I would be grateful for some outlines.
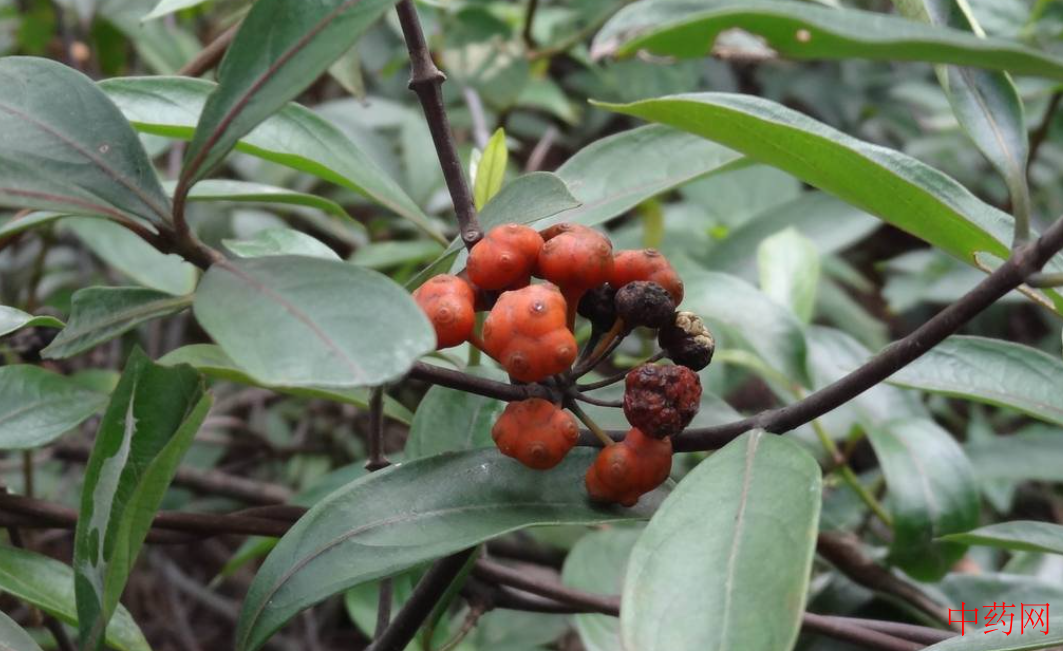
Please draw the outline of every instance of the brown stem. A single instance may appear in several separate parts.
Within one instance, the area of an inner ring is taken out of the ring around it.
[[[194,58],[178,70],[177,74],[181,76],[199,77],[215,67],[219,64],[233,40],[240,26],[239,22],[224,31],[213,41],[209,44]]]
[[[445,109],[441,87],[446,77],[436,66],[431,57],[413,0],[400,0],[396,7],[400,24],[411,60],[411,76],[409,87],[418,97],[431,133],[442,171],[455,208],[461,237],[466,247],[471,249],[482,237],[482,231],[478,221],[472,197],[455,144]]]
[[[384,391],[383,387],[376,387],[372,392],[370,397],[369,410],[368,459],[365,465],[366,469],[372,472],[387,467],[390,463],[384,453],[384,420],[383,413]]]

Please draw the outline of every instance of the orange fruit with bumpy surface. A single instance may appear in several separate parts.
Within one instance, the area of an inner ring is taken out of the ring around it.
[[[606,236],[590,228],[579,225],[566,223],[552,227],[542,232],[545,243],[539,253],[536,274],[558,286],[566,297],[580,296],[586,291],[609,281],[613,268],[612,244]]]
[[[670,439],[655,439],[647,436],[636,428],[631,428],[622,442],[609,446],[602,450],[586,474],[585,482],[590,498],[595,501],[620,504],[627,507],[634,506],[640,497],[661,485],[670,475],[673,448]]]
[[[574,336],[566,327],[566,302],[555,287],[547,285],[531,285],[522,289],[505,292],[501,295],[485,321],[483,331],[483,341],[486,352],[499,362],[514,379],[524,382],[536,382],[568,369],[577,356],[577,346]]]
[[[438,349],[452,347],[467,341],[472,334],[475,326],[475,293],[468,283],[456,276],[446,275],[439,275],[428,280],[413,293],[413,298],[429,318],[436,333]]]
[[[644,249],[640,250],[629,250],[618,252],[614,258],[614,262],[610,284],[618,290],[629,283],[637,281],[647,281],[654,282],[665,288],[672,296],[677,306],[681,303],[684,295],[684,286],[680,277],[665,257],[655,249]]]
[[[546,400],[534,398],[509,404],[492,429],[492,436],[499,450],[505,455],[516,459],[524,465],[537,470],[543,470],[555,467],[574,446],[578,439],[579,429],[574,417]]]
[[[512,289],[527,285],[543,245],[543,240],[537,231],[527,226],[516,224],[505,224],[492,229],[470,251],[467,266],[469,277],[477,286],[490,290]]]

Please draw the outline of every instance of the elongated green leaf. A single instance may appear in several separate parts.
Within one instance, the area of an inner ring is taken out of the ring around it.
[[[368,408],[369,398],[369,390],[360,388],[346,389],[335,389],[323,387],[286,387],[264,384],[253,379],[244,370],[240,369],[219,346],[206,344],[194,344],[177,349],[159,359],[158,364],[170,365],[189,364],[208,377],[269,389],[277,392],[300,397],[321,399]],[[385,396],[384,407],[385,415],[405,425],[410,425],[414,415],[400,403],[389,396]]]
[[[391,177],[335,126],[308,109],[296,104],[289,104],[240,139],[236,146],[236,150],[308,173],[364,195],[417,225],[442,243],[446,242],[439,230]],[[177,77],[114,78],[99,84],[138,131],[190,141],[207,98],[217,86],[208,81]]]
[[[492,450],[450,453],[397,465],[355,481],[317,504],[283,537],[260,569],[244,603],[237,631],[237,651],[252,651],[303,608],[360,583],[394,574],[414,565],[464,549],[505,533],[534,525],[592,523],[647,518],[661,498],[660,491],[645,496],[634,509],[606,508],[589,503],[583,487],[583,475],[596,453],[591,449],[576,449],[557,468],[544,472],[530,470]]]
[[[969,530],[978,524],[979,506],[976,476],[962,449],[948,433],[932,421],[923,419],[896,420],[868,428],[868,433],[885,476],[889,492],[889,505],[894,521],[894,537],[890,550],[890,558],[916,579],[931,581],[940,579],[965,552],[965,545],[934,541],[943,535]]]
[[[479,161],[474,180],[474,200],[476,209],[481,210],[487,203],[502,187],[508,159],[508,154],[504,130],[500,127],[493,135],[488,142]]]
[[[111,222],[97,219],[78,218],[65,218],[59,226],[72,232],[98,257],[109,265],[137,283],[172,295],[179,296],[190,294],[195,288],[198,271],[194,266],[175,255],[161,253],[127,229]]]
[[[1010,192],[1015,213],[1029,216],[1030,202],[1026,173],[1029,146],[1022,102],[1011,78],[1004,72],[952,66],[937,66],[937,75],[961,126],[980,150],[1003,177]],[[980,36],[984,33],[964,0],[892,0],[900,13],[912,19],[940,27],[946,27]]]
[[[352,219],[340,205],[333,201],[319,196],[294,191],[284,188],[257,183],[227,179],[207,179],[200,182],[189,192],[188,201],[224,201],[275,204],[312,207],[342,219],[361,228],[360,223]],[[167,190],[172,192],[172,184],[167,184]]]
[[[562,574],[563,583],[568,586],[586,592],[601,594],[618,594],[623,590],[625,572],[631,552],[642,531],[634,528],[611,528],[593,532],[581,537],[565,558]],[[598,614],[581,614],[574,617],[576,628],[583,646],[589,651],[615,651],[621,647],[619,622],[617,618]]]
[[[1009,341],[967,336],[952,336],[888,380],[893,384],[1015,409],[1038,419],[1063,425],[1063,398],[1056,389],[1063,383],[1063,361],[1034,348]]]
[[[819,252],[815,243],[792,228],[788,228],[764,240],[758,248],[758,263],[761,289],[772,299],[791,310],[804,323],[810,323],[814,309],[820,270]]]
[[[0,614],[0,650],[7,651],[41,651],[40,646],[15,622],[1,611]]]
[[[244,19],[218,70],[219,85],[207,100],[188,151],[182,177],[190,185],[208,175],[237,144],[260,123],[296,97],[322,74],[393,4],[395,0],[320,0],[313,2],[293,2],[289,0],[258,0]]]
[[[978,477],[982,482],[1002,480],[1014,482],[1032,480],[1063,482],[1063,441],[1057,426],[1038,425],[1027,427],[1013,435],[996,437],[991,439],[966,442],[964,451],[974,467]]]
[[[142,20],[146,21],[165,16],[187,8],[194,7],[205,3],[208,0],[160,0],[151,12],[144,16]]]
[[[0,223],[0,238],[5,238],[40,227],[48,225],[69,216],[69,213],[64,213],[45,211],[37,211],[22,215],[18,214]]]
[[[53,317],[45,315],[39,315],[35,316],[14,308],[6,306],[0,306],[0,337],[24,328],[35,327],[64,328],[63,322]]]
[[[1063,554],[1063,526],[1053,523],[1034,521],[1011,521],[989,525],[963,533],[949,534],[938,538],[943,541],[972,545],[988,546],[1012,550]]]
[[[381,274],[336,261],[294,256],[275,256],[228,261],[213,265],[204,276],[195,295],[194,310],[197,320],[239,367],[261,383],[294,387],[349,387],[378,385],[404,374],[418,357],[434,349],[436,337],[427,318],[403,289]],[[270,328],[259,328],[255,324],[270,324]]]
[[[81,649],[101,649],[104,643],[104,631],[113,614],[156,512],[184,454],[213,404],[201,377],[189,366],[172,368],[154,365],[139,348],[132,353],[101,423],[86,469],[74,549],[75,590]]]
[[[191,305],[192,296],[175,296],[149,289],[129,287],[95,287],[80,290],[74,294],[69,325],[41,352],[44,358],[61,359],[73,356],[119,336],[145,322],[180,312]]]
[[[1048,631],[1047,635],[1040,631],[1027,631],[1025,634],[1005,634],[1005,628],[999,625],[969,630],[963,635],[952,638],[925,648],[924,651],[1031,651],[1053,647],[1063,644],[1063,617],[1051,617],[1047,626]],[[1011,613],[1018,617],[1021,613]],[[1013,633],[1019,633],[1019,631],[1009,631]]]
[[[80,424],[98,411],[106,404],[107,396],[84,388],[70,379],[38,367],[26,365],[0,366],[0,449],[6,450],[34,448],[46,444]]]
[[[645,0],[626,7],[610,20],[596,36],[592,50],[595,55],[628,54],[643,48],[657,54],[685,57],[700,57],[709,53],[718,35],[725,30],[738,28],[762,37],[771,48],[784,57],[799,59],[839,59],[856,58],[917,61],[975,66],[1063,80],[1063,60],[1000,38],[980,38],[967,31],[932,26],[895,16],[852,9],[836,9],[776,0]]]
[[[906,155],[861,141],[771,101],[751,96],[722,93],[701,93],[653,99],[626,105],[602,105],[612,110],[675,126],[729,146],[763,162],[779,167],[808,183],[832,194],[974,265],[974,253],[985,252],[1006,258],[1012,239],[1012,218],[975,198],[968,190],[946,175]],[[1051,293],[1057,311],[1063,310],[1063,298]]]
[[[415,459],[452,451],[467,450],[494,446],[491,434],[492,427],[505,407],[505,402],[441,386],[433,386],[418,405],[404,451],[407,459]],[[467,369],[494,380],[506,381],[506,375],[499,371],[490,372],[485,369]]]
[[[340,260],[339,256],[330,248],[320,241],[299,231],[287,228],[274,228],[259,232],[253,238],[246,240],[224,240],[223,243],[228,250],[240,257],[247,258],[273,256],[296,255],[320,258],[330,260]]]
[[[761,242],[774,234],[791,227],[815,243],[820,254],[824,256],[844,249],[867,236],[881,226],[881,222],[868,214],[828,194],[820,192],[804,192],[793,199],[763,210],[705,250],[690,254],[709,269],[732,274],[754,282],[757,277],[757,250]]]
[[[0,544],[0,590],[25,601],[68,624],[77,626],[78,622],[75,601],[74,572],[69,566],[51,558],[25,550]],[[120,651],[152,651],[146,639],[127,610],[120,605],[106,630],[106,644]]]
[[[160,223],[169,220],[170,207],[152,166],[135,133],[112,102],[84,75],[53,61],[26,57],[6,57],[0,61],[0,86],[6,90],[0,101],[0,130],[5,136],[0,151],[0,205],[55,210]]]
[[[645,200],[698,178],[746,164],[741,154],[683,131],[657,125],[650,125],[619,133],[599,140],[577,152],[557,170],[557,174],[568,186],[580,205],[559,215],[543,225],[559,221],[571,221],[590,226],[598,224],[621,215]],[[631,160],[638,160],[638,165],[632,165]]]
[[[733,441],[687,475],[654,516],[632,551],[622,596],[621,629],[623,648],[645,651],[668,651],[741,649],[745,651],[778,651],[792,648],[799,630],[815,547],[821,492],[820,468],[813,458],[793,441],[756,430]],[[773,612],[772,618],[760,617],[763,612]]]

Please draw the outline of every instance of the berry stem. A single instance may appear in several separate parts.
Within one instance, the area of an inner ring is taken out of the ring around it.
[[[585,384],[578,384],[574,386],[578,391],[583,392],[591,391],[603,388],[624,380],[631,369],[648,364],[652,364],[664,358],[667,353],[662,350],[629,368],[622,371],[614,375],[599,381]]]
[[[612,353],[619,344],[622,339],[622,335],[625,329],[625,325],[623,320],[618,318],[614,323],[611,329],[602,337],[586,360],[574,370],[574,375],[578,378],[591,370]]]
[[[569,399],[566,406],[602,443],[604,448],[616,444],[594,420],[579,407],[575,400]]]

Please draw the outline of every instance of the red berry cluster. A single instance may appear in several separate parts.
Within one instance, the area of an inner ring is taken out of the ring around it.
[[[536,398],[510,403],[491,430],[499,451],[531,468],[545,470],[558,465],[580,437],[577,419],[560,405],[565,404],[586,418],[571,402],[575,377],[606,357],[607,344],[641,326],[658,330],[660,344],[679,366],[643,365],[628,373],[623,408],[632,427],[621,442],[606,446],[586,474],[586,486],[591,499],[630,506],[669,476],[672,454],[671,439],[689,424],[700,404],[701,386],[696,372],[708,364],[714,343],[702,322],[689,313],[674,311],[684,295],[683,282],[664,256],[653,249],[615,252],[608,237],[586,226],[564,223],[539,232],[525,225],[508,224],[491,229],[470,251],[466,269],[459,274],[434,276],[413,294],[433,324],[439,349],[470,342],[495,359],[516,383],[544,383],[557,402]],[[574,334],[576,311],[591,320],[593,330],[584,361],[572,372],[579,350]],[[488,311],[480,337],[476,332],[476,311]],[[547,282],[532,284],[533,276]]]

